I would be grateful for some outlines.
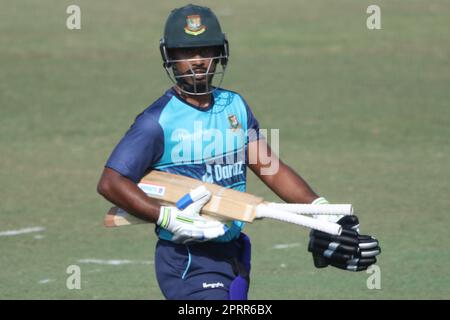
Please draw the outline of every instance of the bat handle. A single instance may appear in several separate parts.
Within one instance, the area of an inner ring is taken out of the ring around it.
[[[265,205],[259,205],[256,209],[256,217],[261,218],[265,217],[269,218],[299,225],[312,229],[320,231],[334,235],[340,235],[342,231],[342,228],[339,224],[317,219],[278,209]]]
[[[318,205],[306,204],[284,203],[267,203],[271,208],[278,209],[300,214],[317,215],[353,215],[353,208],[351,204],[322,204]]]

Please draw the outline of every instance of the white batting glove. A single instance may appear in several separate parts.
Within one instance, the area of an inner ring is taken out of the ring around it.
[[[202,242],[207,241],[221,236],[226,232],[227,227],[219,221],[209,220],[200,216],[201,208],[208,202],[211,197],[211,193],[204,186],[200,186],[192,191],[181,199],[177,204],[177,206],[185,209],[181,210],[176,207],[170,206],[161,206],[160,213],[157,223],[161,227],[171,232],[173,235],[172,241],[177,243]]]

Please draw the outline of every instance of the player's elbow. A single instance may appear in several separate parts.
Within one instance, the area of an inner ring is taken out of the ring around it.
[[[120,176],[119,174],[112,170],[108,168],[105,168],[99,181],[97,185],[97,192],[101,195],[107,199],[109,199],[111,195],[113,192],[114,186],[117,182],[117,180]]]
[[[109,168],[105,168],[99,181],[97,185],[97,192],[101,195],[107,200],[115,204],[127,191],[129,187],[130,180],[114,170]]]
[[[113,184],[114,184],[111,178],[106,174],[106,176],[104,173],[100,179],[97,185],[97,192],[105,198],[108,200],[113,192]]]
[[[101,178],[97,185],[97,192],[104,197],[107,197],[108,193],[109,194],[111,187],[109,182],[105,179]]]

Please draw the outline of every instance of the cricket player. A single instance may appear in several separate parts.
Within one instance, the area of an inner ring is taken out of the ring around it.
[[[294,203],[328,203],[323,197],[319,197],[301,177],[275,155],[260,132],[259,124],[251,109],[241,95],[220,87],[227,65],[230,52],[228,42],[214,13],[208,8],[191,4],[172,11],[168,17],[160,44],[163,65],[174,85],[139,115],[110,155],[98,185],[98,192],[111,202],[138,217],[155,223],[155,231],[158,237],[155,253],[156,276],[162,292],[167,299],[246,299],[249,286],[251,246],[249,238],[242,232],[245,223],[234,221],[228,225],[199,216],[199,212],[211,196],[207,193],[183,210],[168,206],[161,206],[154,200],[148,197],[137,185],[141,178],[152,169],[191,177],[241,191],[246,191],[246,175],[248,167],[284,201]],[[364,270],[375,262],[380,251],[377,240],[372,237],[360,235],[358,229],[358,220],[354,215],[338,218],[344,230],[342,236],[333,236],[317,231],[311,232],[309,250],[313,255],[316,267],[334,266],[342,269],[355,271]]]

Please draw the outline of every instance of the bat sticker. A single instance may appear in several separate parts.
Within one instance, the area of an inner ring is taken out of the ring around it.
[[[163,186],[152,184],[144,183],[140,183],[139,182],[138,187],[148,195],[151,196],[164,196],[165,192],[165,187]]]

